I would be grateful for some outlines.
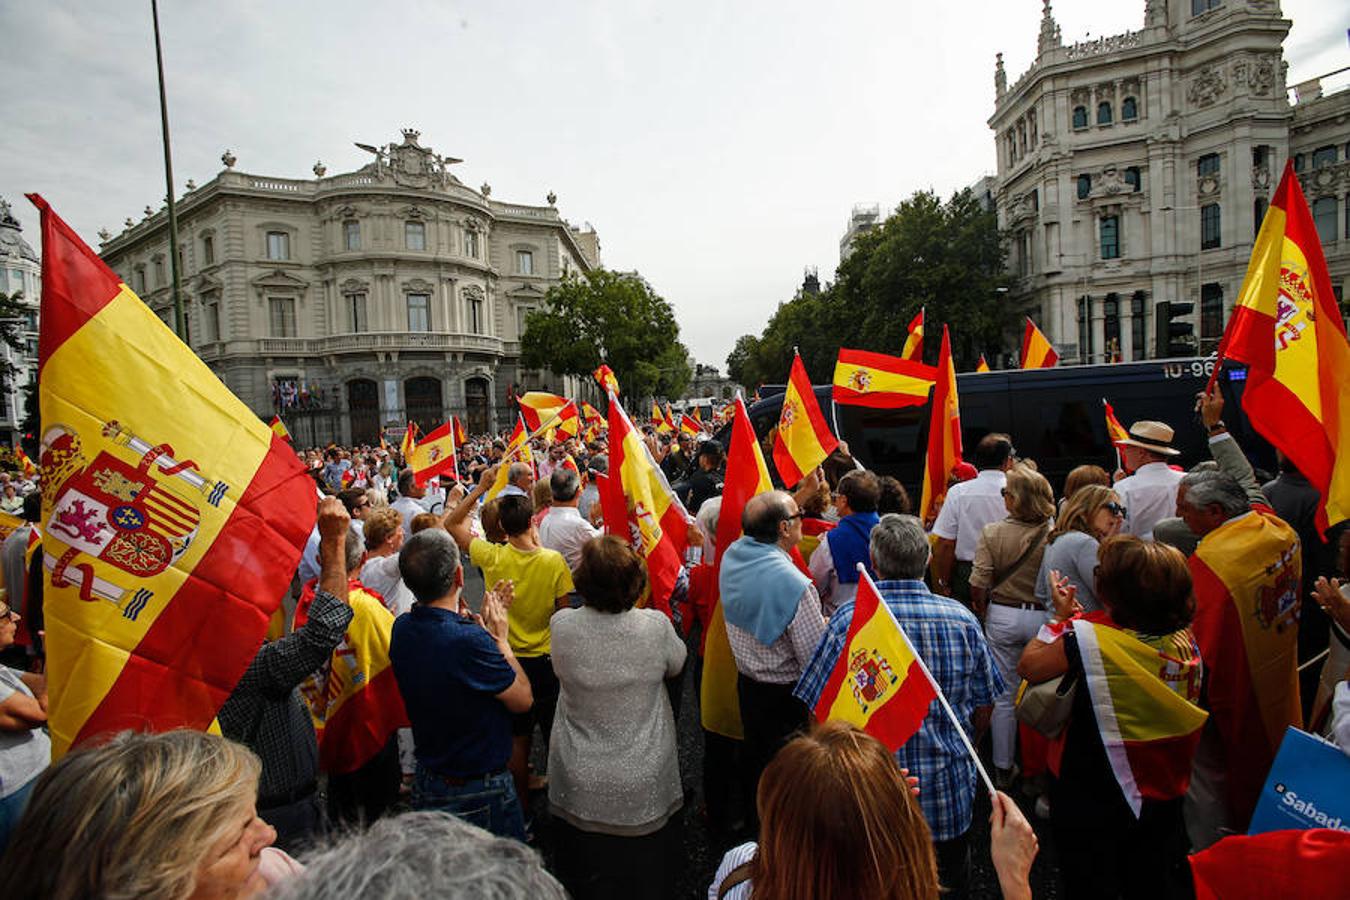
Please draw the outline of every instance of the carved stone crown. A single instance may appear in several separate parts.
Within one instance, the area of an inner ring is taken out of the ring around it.
[[[420,136],[420,131],[412,128],[405,128],[401,130],[405,143],[409,143],[416,144]]]

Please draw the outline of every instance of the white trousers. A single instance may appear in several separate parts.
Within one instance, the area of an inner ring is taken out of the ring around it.
[[[1020,679],[1016,671],[1018,662],[1025,646],[1038,632],[1047,619],[1046,611],[1038,609],[1027,610],[991,603],[987,609],[985,631],[990,650],[1005,684],[1005,691],[996,699],[992,715],[991,732],[994,766],[1001,769],[1009,769],[1013,765],[1016,742],[1017,724],[1014,711],[1014,703]]]

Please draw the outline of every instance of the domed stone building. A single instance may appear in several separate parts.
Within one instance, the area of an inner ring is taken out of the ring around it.
[[[23,315],[14,332],[21,346],[17,349],[0,341],[0,368],[11,373],[0,386],[0,440],[9,446],[17,443],[21,436],[21,425],[25,411],[22,387],[35,380],[37,375],[37,340],[40,293],[40,264],[38,255],[23,236],[21,226],[12,214],[10,205],[0,197],[0,293],[17,300]]]

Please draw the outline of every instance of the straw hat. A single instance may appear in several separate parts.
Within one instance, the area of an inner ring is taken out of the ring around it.
[[[1128,432],[1129,438],[1115,442],[1122,446],[1133,446],[1166,456],[1179,456],[1181,452],[1171,447],[1174,437],[1174,430],[1169,426],[1158,421],[1142,420],[1132,424]]]

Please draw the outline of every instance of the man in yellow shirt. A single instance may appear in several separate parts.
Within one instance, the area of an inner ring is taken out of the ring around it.
[[[504,494],[497,499],[499,523],[507,536],[506,544],[495,544],[472,535],[467,515],[495,481],[496,466],[483,472],[476,487],[446,519],[446,528],[471,561],[482,569],[486,585],[508,580],[514,587],[514,599],[508,611],[508,642],[530,682],[535,702],[530,711],[513,716],[513,747],[509,765],[523,808],[528,809],[529,772],[528,767],[534,726],[538,723],[546,743],[549,737],[559,689],[550,658],[550,620],[553,612],[568,605],[568,598],[573,589],[572,575],[561,553],[541,547],[532,521],[533,507],[527,496]]]

